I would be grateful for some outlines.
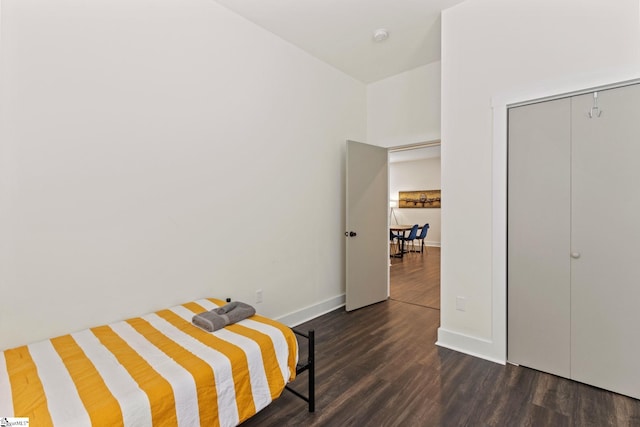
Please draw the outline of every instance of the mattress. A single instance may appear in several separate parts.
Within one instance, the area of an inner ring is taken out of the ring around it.
[[[291,329],[278,322],[256,315],[212,333],[203,330],[190,323],[193,315],[225,304],[222,300],[202,299],[138,317],[7,350],[0,353],[0,417],[28,417],[32,426],[160,426],[234,426],[249,418],[279,396],[287,383],[294,379],[298,355],[297,341]]]

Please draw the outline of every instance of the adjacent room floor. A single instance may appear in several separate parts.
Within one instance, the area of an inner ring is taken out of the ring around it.
[[[640,426],[640,401],[523,367],[505,366],[435,346],[439,317],[439,300],[420,287],[421,277],[429,276],[429,266],[421,272],[414,262],[420,258],[406,258],[392,266],[400,277],[407,277],[405,289],[392,289],[390,300],[351,312],[339,309],[301,325],[300,329],[314,328],[316,332],[317,388],[316,413],[308,413],[306,403],[286,391],[277,400],[245,423],[243,427],[262,426],[404,426]],[[422,262],[439,266],[439,250],[430,247]],[[293,384],[303,393],[307,384],[307,374],[303,373]],[[305,345],[301,342],[301,358],[306,358]],[[426,280],[423,287],[428,288],[433,285]]]
[[[390,298],[399,301],[418,305],[439,310],[440,306],[440,247],[429,247],[424,249],[424,253],[408,253],[402,258],[391,258],[390,279]]]

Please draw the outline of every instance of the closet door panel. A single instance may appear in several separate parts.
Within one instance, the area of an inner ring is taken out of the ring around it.
[[[570,168],[570,99],[552,101],[509,109],[508,183],[508,361],[566,377],[570,375],[570,286]]]
[[[640,183],[640,84],[598,92],[598,106],[603,115],[589,118],[587,113],[595,105],[592,94],[572,98],[572,241],[571,280],[571,377],[576,380],[635,397],[640,399],[640,306]]]

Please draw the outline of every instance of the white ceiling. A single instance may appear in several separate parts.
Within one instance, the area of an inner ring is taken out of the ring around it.
[[[440,12],[464,0],[216,0],[217,2],[322,60],[365,83],[370,83],[436,61],[440,60]],[[383,42],[374,42],[373,31],[384,27],[389,33],[389,38]]]

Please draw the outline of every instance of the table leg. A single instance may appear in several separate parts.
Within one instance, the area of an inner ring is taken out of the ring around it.
[[[394,254],[393,257],[399,258],[403,258],[404,253],[405,249],[405,245],[406,231],[408,230],[402,230],[402,239],[398,239],[400,240],[399,250],[400,249],[398,253]]]
[[[401,246],[400,254],[400,258],[403,258],[404,254],[404,250],[406,234],[406,230],[403,230],[402,233]]]

